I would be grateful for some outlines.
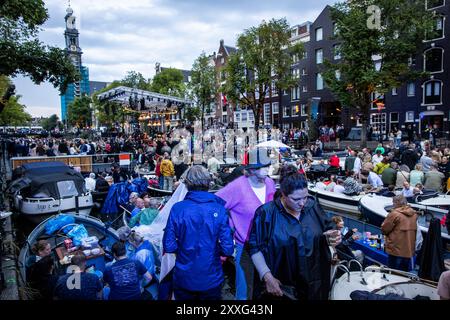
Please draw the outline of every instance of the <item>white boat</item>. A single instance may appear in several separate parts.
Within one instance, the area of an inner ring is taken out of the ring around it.
[[[72,168],[61,162],[36,162],[22,165],[16,173],[19,172],[20,176],[12,182],[8,189],[14,201],[14,206],[19,213],[29,216],[44,218],[47,216],[62,213],[77,213],[81,215],[89,215],[93,206],[92,195],[86,190],[84,177]]]
[[[420,279],[414,274],[397,270],[381,267],[370,266],[363,270],[357,271],[349,271],[346,266],[341,265],[337,267],[343,269],[344,273],[338,278],[334,280],[330,294],[330,300],[351,300],[351,293],[357,290],[370,292],[381,295],[385,295],[389,293],[399,293],[403,298],[412,299],[419,295],[427,297],[431,300],[439,300],[440,298],[437,292],[437,285],[433,282]]]
[[[426,199],[417,198],[417,203],[410,203],[411,207],[420,212],[418,221],[419,227],[422,232],[428,232],[429,222],[430,218],[433,217],[440,219],[448,212],[450,205],[450,197],[447,195],[438,195],[438,196]],[[389,210],[392,208],[393,204],[392,198],[369,194],[370,195],[363,196],[360,201],[360,209],[363,216],[368,222],[376,226],[380,226],[388,214]],[[450,240],[450,236],[446,227],[441,227],[441,236],[446,239]]]
[[[358,215],[360,214],[359,205],[362,195],[350,196],[341,193],[337,193],[330,191],[322,190],[315,187],[314,185],[310,184],[308,187],[308,191],[310,195],[316,197],[320,205],[325,209]]]

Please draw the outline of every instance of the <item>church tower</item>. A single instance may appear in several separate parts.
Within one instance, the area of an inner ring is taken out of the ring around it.
[[[61,120],[67,120],[67,107],[78,97],[80,97],[85,94],[90,95],[89,82],[89,73],[88,69],[82,65],[82,51],[79,45],[79,33],[76,27],[76,18],[73,14],[73,9],[69,6],[66,11],[65,21],[66,27],[64,34],[65,37],[66,53],[80,74],[81,78],[78,82],[70,83],[66,91],[61,97]]]

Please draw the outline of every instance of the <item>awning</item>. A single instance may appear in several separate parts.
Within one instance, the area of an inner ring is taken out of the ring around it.
[[[437,110],[433,110],[431,111],[424,111],[419,114],[420,118],[421,118],[425,116],[442,115],[443,117],[444,113],[445,112]]]

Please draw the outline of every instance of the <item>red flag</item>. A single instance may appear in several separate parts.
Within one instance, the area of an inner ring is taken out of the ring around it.
[[[222,104],[225,105],[227,104],[227,100],[226,95],[225,96],[222,92],[221,97],[222,95]]]

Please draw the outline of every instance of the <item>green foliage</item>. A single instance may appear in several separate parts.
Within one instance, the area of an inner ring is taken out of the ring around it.
[[[195,61],[192,67],[191,80],[189,87],[191,92],[190,97],[200,108],[200,118],[203,125],[205,111],[209,111],[209,106],[215,101],[216,89],[216,72],[214,64],[211,64],[211,59],[203,52]],[[194,108],[188,108],[189,112],[194,112]],[[199,117],[193,117],[195,121]]]
[[[140,72],[132,71],[128,71],[126,76],[125,77],[125,78],[120,81],[123,86],[140,89],[143,90],[149,90],[150,88],[150,79],[146,80]]]
[[[362,130],[361,140],[362,145],[366,145],[366,125],[370,111],[371,95],[374,91],[382,95],[394,87],[398,87],[407,82],[417,79],[426,75],[425,73],[412,70],[408,64],[408,58],[417,53],[417,48],[421,48],[426,33],[432,30],[433,21],[432,14],[424,9],[424,0],[360,0],[340,3],[331,8],[331,15],[336,24],[337,30],[336,39],[340,40],[340,51],[342,59],[335,63],[324,61],[323,76],[326,84],[344,105],[351,106],[361,112]],[[377,5],[381,10],[380,28],[369,28],[367,24],[373,22],[366,9],[371,5]],[[375,70],[373,56],[381,56],[382,65],[379,71]],[[336,72],[340,72],[340,78],[336,77]]]
[[[96,117],[101,125],[105,125],[109,127],[113,125],[113,124],[117,122],[121,122],[124,116],[123,108],[120,104],[113,102],[107,102],[99,101],[98,98],[99,95],[107,91],[123,85],[122,81],[114,81],[106,87],[98,91],[93,95],[92,100],[94,108],[94,112],[96,113]]]
[[[41,120],[41,125],[45,130],[50,131],[56,128],[57,126],[60,127],[59,124],[60,124],[58,116],[55,113],[48,118],[45,118]]]
[[[297,81],[293,76],[290,70],[292,62],[292,56],[303,53],[303,47],[301,43],[293,44],[289,41],[291,34],[291,29],[285,18],[281,19],[273,19],[268,22],[263,21],[258,27],[252,27],[246,30],[238,37],[237,44],[238,51],[230,55],[224,70],[226,79],[225,85],[222,87],[222,91],[226,94],[228,99],[252,110],[255,116],[255,128],[258,128],[261,117],[266,94],[272,95],[272,84],[278,92],[293,87]]]
[[[0,6],[0,74],[11,76],[22,74],[30,77],[33,82],[38,84],[44,81],[49,81],[63,93],[66,89],[69,83],[79,80],[80,76],[79,73],[66,55],[65,51],[58,48],[45,45],[39,41],[38,36],[39,28],[48,18],[48,13],[42,0],[3,0]]]
[[[74,102],[68,105],[67,114],[68,123],[72,126],[75,126],[81,128],[90,127],[92,124],[92,112],[90,104],[92,99],[88,96],[84,95],[84,96],[75,99]]]
[[[19,103],[20,96],[13,96],[7,101],[5,101],[5,105],[3,110],[0,114],[0,126],[17,126],[24,125],[28,124],[31,120],[32,116],[25,111],[25,106]],[[0,75],[0,99],[4,95],[11,82],[8,77]]]
[[[202,112],[201,108],[197,107],[187,107],[185,110],[185,116],[186,120],[190,122],[194,122],[202,117]]]
[[[180,70],[172,68],[168,68],[163,70],[159,73],[155,75],[155,76],[152,80],[150,91],[174,96],[184,98],[186,94],[186,87],[184,83],[183,73]]]

